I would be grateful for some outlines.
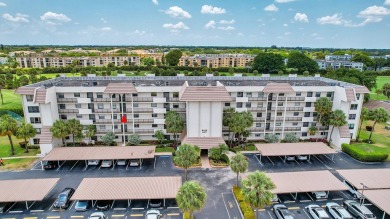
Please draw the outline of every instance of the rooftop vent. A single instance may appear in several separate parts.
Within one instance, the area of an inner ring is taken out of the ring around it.
[[[297,77],[297,74],[289,74],[288,78],[289,77]]]

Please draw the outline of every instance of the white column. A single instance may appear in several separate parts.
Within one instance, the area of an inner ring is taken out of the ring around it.
[[[265,122],[264,126],[265,124],[264,131],[264,137],[265,139],[266,132],[267,120],[268,106],[268,100],[269,94],[267,94],[266,101],[266,105],[265,118]]]
[[[285,106],[283,118],[282,129],[282,137],[281,135],[282,139],[284,139],[284,135],[285,123],[286,114],[287,106],[287,97],[285,94],[285,99],[286,97],[285,102]]]
[[[278,101],[278,99],[279,93],[276,93],[277,96],[276,97],[275,114],[274,121],[273,134],[275,134],[276,119],[277,115]]]
[[[111,109],[111,114],[112,126],[112,130],[114,134],[115,132],[114,125],[113,112],[113,108],[112,95],[114,94],[110,94]]]
[[[133,100],[133,96],[131,93],[131,100],[132,114],[131,113],[132,117],[132,129],[134,135],[135,133],[135,129],[134,114],[134,107]]]

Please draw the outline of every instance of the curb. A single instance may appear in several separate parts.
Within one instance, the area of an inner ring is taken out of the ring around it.
[[[233,191],[233,187],[232,186],[231,191],[232,193],[235,201],[239,210],[240,214],[242,218],[243,219],[244,219],[244,216],[242,212],[238,202],[235,196]]]

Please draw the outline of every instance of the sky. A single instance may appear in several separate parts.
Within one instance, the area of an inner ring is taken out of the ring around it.
[[[367,48],[390,49],[390,0],[0,0],[0,44],[39,45],[150,45],[205,46],[242,46],[267,47],[272,45],[292,47],[296,46],[318,48]]]

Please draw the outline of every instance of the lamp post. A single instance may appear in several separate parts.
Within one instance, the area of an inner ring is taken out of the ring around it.
[[[364,205],[365,196],[364,195],[364,190],[368,188],[367,186],[366,186],[362,183],[360,183],[362,186],[363,187],[362,192],[362,196],[360,205]]]

